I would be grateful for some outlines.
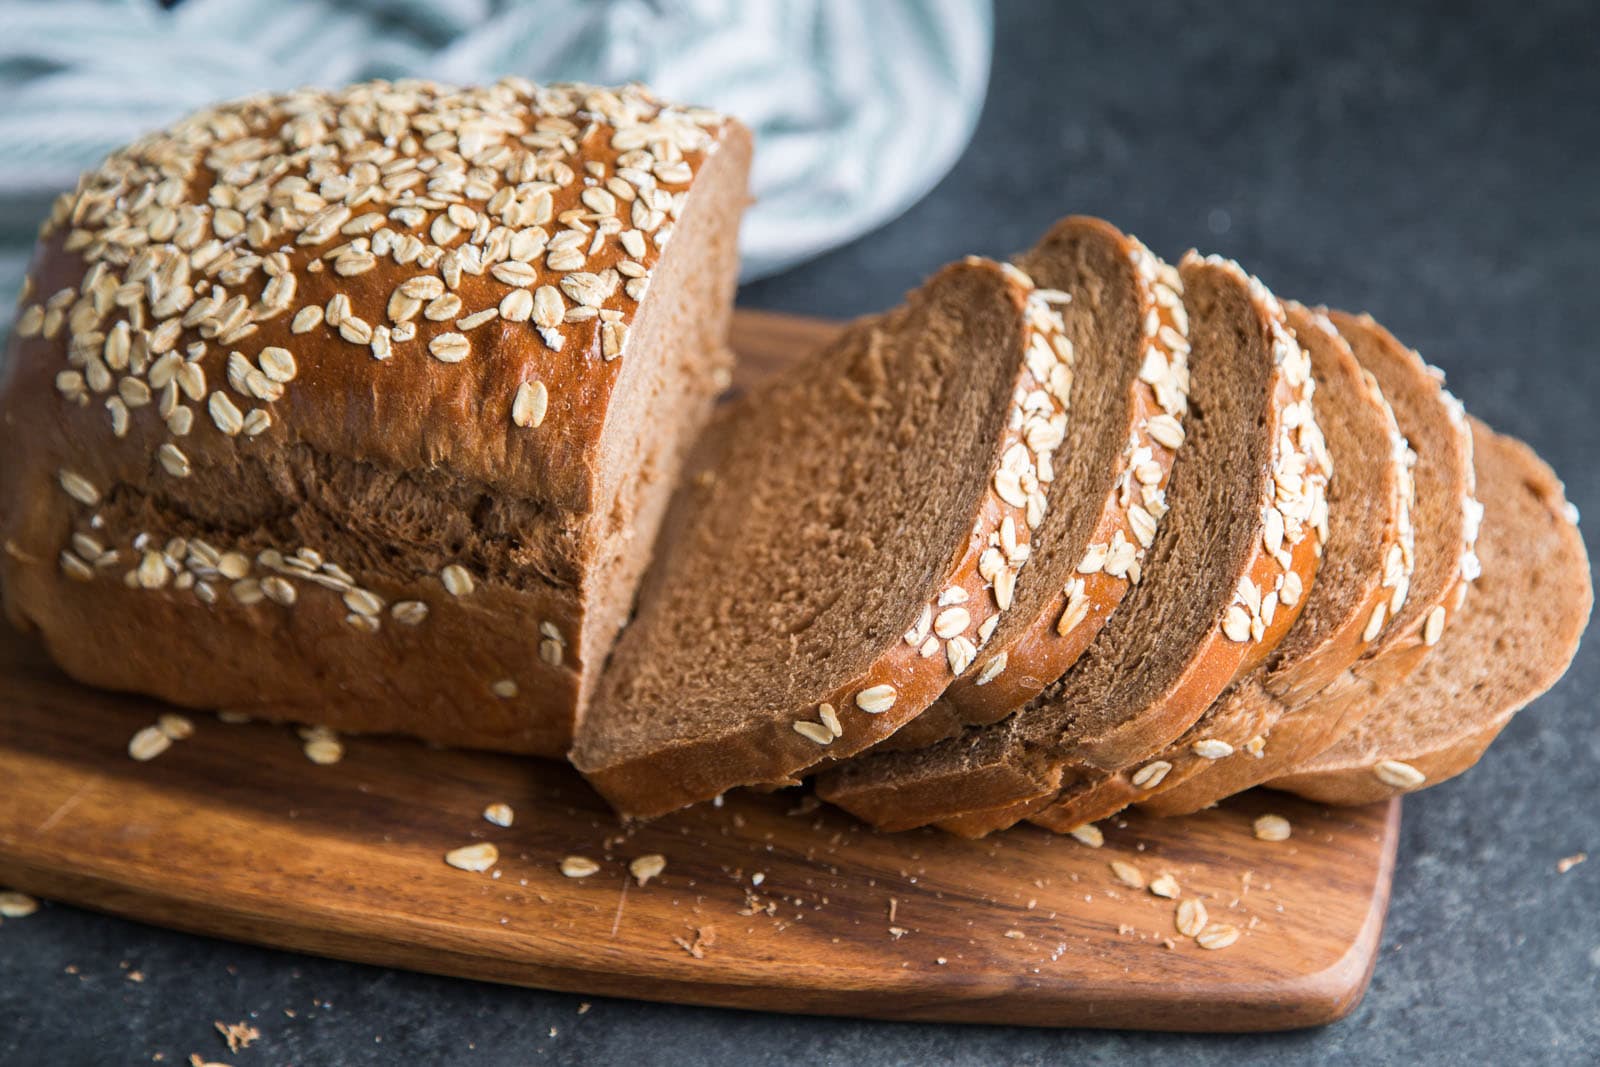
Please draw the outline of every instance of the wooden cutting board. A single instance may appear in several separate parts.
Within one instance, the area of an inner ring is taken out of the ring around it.
[[[625,830],[572,771],[555,763],[435,749],[400,739],[348,738],[342,763],[313,765],[290,727],[228,724],[197,714],[195,735],[147,764],[128,758],[127,740],[164,710],[153,701],[83,689],[54,671],[35,644],[0,627],[0,885],[177,929],[369,963],[583,993],[790,1012],[1035,1025],[1190,1030],[1272,1030],[1316,1025],[1342,1017],[1361,998],[1375,961],[1398,837],[1399,803],[1335,810],[1258,791],[1188,819],[1110,819],[1101,848],[1025,827],[975,843],[929,831],[879,835],[797,793],[732,795],[724,802]],[[834,326],[745,312],[734,330],[743,382],[789,360]],[[1243,931],[1234,945],[1207,951],[1174,929],[1175,902],[1118,882],[1110,861],[1131,863],[1146,880],[1167,872],[1218,921]],[[467,873],[443,862],[448,849],[493,841],[501,858],[491,873]],[[1256,841],[1250,823],[1265,811],[1287,816],[1295,831],[1286,843]],[[628,875],[628,861],[651,852],[666,857],[665,872],[642,887]],[[598,872],[581,880],[562,875],[559,861],[574,854],[597,862]],[[515,825],[503,829],[482,819],[485,806],[499,801],[515,809]]]

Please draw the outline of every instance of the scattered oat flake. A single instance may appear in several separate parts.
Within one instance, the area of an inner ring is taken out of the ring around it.
[[[159,716],[157,723],[158,728],[172,740],[177,741],[185,740],[192,736],[195,728],[192,720],[181,714],[169,712]]]
[[[445,860],[449,865],[465,871],[480,872],[488,870],[498,862],[498,849],[491,843],[484,842],[457,848],[446,853]]]
[[[1143,874],[1135,865],[1122,860],[1114,860],[1110,862],[1110,867],[1117,880],[1122,884],[1131,888],[1138,889],[1144,888],[1146,884]]]
[[[1203,902],[1195,898],[1187,898],[1180,901],[1175,910],[1175,926],[1179,933],[1191,937],[1197,936],[1204,930],[1208,921],[1208,914]]]
[[[514,811],[510,805],[498,802],[489,804],[483,811],[483,818],[494,825],[502,827],[509,827],[513,825],[514,819]]]
[[[1157,896],[1169,899],[1175,899],[1181,891],[1179,884],[1173,876],[1167,873],[1163,873],[1151,881],[1148,887],[1151,893]]]
[[[599,864],[589,858],[578,855],[570,855],[563,858],[560,863],[560,870],[566,877],[578,879],[589,877],[600,870]]]
[[[28,917],[36,912],[39,907],[39,902],[34,898],[26,894],[15,891],[0,892],[0,917],[16,919]]]
[[[1006,930],[1004,936],[1008,939],[1021,939],[1025,937],[1025,935],[1022,931],[1015,929]]]
[[[143,728],[133,735],[128,744],[128,753],[134,760],[143,762],[151,760],[162,754],[171,747],[172,739],[157,726],[151,725]]]
[[[661,875],[666,866],[666,858],[658,852],[639,856],[630,862],[629,871],[641,887],[645,886],[650,880]]]
[[[248,1047],[261,1037],[260,1030],[242,1021],[231,1024],[226,1024],[220,1021],[214,1021],[214,1026],[227,1043],[230,1052],[237,1052]]]
[[[1564,874],[1585,861],[1587,858],[1586,852],[1579,852],[1563,858],[1557,862],[1556,867],[1558,873]],[[0,908],[0,913],[3,913],[3,908]]]
[[[1240,938],[1240,932],[1237,927],[1229,924],[1212,923],[1196,936],[1196,941],[1202,947],[1209,950],[1217,950],[1225,948],[1235,943]]]
[[[1253,824],[1254,836],[1262,841],[1278,842],[1286,840],[1291,836],[1292,828],[1288,819],[1276,814],[1264,814],[1255,819]]]
[[[332,737],[319,736],[307,741],[303,747],[304,754],[313,763],[326,766],[336,764],[342,760],[344,753],[343,743]]]
[[[1088,847],[1099,848],[1104,845],[1104,837],[1102,832],[1094,823],[1087,823],[1073,829],[1069,832],[1072,837]]]
[[[586,1014],[590,1011],[592,1006],[590,1002],[581,1002],[578,1007],[577,1012],[580,1016]]]

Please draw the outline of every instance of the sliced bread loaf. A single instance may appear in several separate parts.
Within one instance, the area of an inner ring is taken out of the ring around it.
[[[1334,472],[1328,487],[1328,531],[1322,562],[1302,613],[1267,663],[1229,688],[1183,736],[1159,753],[1151,753],[1119,771],[1089,776],[1069,787],[1051,806],[1031,817],[1033,822],[1064,833],[1204,773],[1208,767],[1257,742],[1294,703],[1297,693],[1317,693],[1355,661],[1377,636],[1387,609],[1409,579],[1412,542],[1408,449],[1382,393],[1325,316],[1290,302],[1286,307],[1288,325],[1309,356],[1316,385],[1314,406]],[[1142,769],[1166,764],[1159,778]]]
[[[1553,472],[1523,443],[1473,422],[1478,490],[1487,507],[1479,549],[1484,572],[1460,612],[1443,633],[1432,655],[1335,745],[1272,785],[1318,801],[1343,804],[1367,803],[1442,782],[1472,765],[1516,712],[1554,683],[1570,664],[1591,611],[1592,591],[1588,560],[1574,512]]]
[[[1466,590],[1465,576],[1476,574],[1477,562],[1472,550],[1480,510],[1474,498],[1471,437],[1459,403],[1442,388],[1441,375],[1369,317],[1330,312],[1329,317],[1358,360],[1376,379],[1416,457],[1411,469],[1415,497],[1413,565],[1409,580],[1396,586],[1391,601],[1367,622],[1383,628],[1362,659],[1318,691],[1307,695],[1305,686],[1284,694],[1295,710],[1279,718],[1262,740],[1208,766],[1204,773],[1144,802],[1145,809],[1161,814],[1180,814],[1204,808],[1234,793],[1269,780],[1328,747],[1419,664],[1443,630],[1447,613],[1455,610]]]
[[[624,815],[651,816],[718,795],[732,786],[786,782],[826,754],[848,755],[878,741],[915,716],[971,665],[1007,601],[985,574],[984,555],[997,545],[1019,566],[1026,554],[1014,550],[1045,517],[1051,453],[1061,434],[1071,355],[1051,293],[1038,289],[1017,269],[974,259],[942,270],[899,310],[856,324],[812,361],[754,389],[716,420],[668,522],[673,544],[642,592],[639,614],[621,639],[570,755],[574,764]]]
[[[251,97],[203,111],[115,152],[59,199],[41,234],[0,389],[0,582],[7,618],[38,635],[60,666],[77,680],[185,705],[360,731],[405,732],[446,744],[560,756],[627,613],[679,469],[726,379],[739,219],[747,200],[750,135],[737,121],[660,101],[639,87],[539,86],[514,78],[481,89],[386,81]]]
[[[1178,274],[1138,242],[1101,220],[1076,216],[1062,221],[1016,263],[1040,286],[1069,296],[1060,311],[1074,354],[1070,420],[1055,462],[1046,518],[1023,549],[1029,565],[1019,573],[998,547],[985,554],[986,575],[1014,601],[983,648],[974,670],[956,679],[940,700],[877,747],[881,751],[918,749],[959,733],[964,725],[991,723],[1005,717],[1062,675],[1088,646],[1140,574],[1142,556],[1154,537],[1187,409],[1187,322]],[[1083,561],[1101,556],[1100,568],[1086,568]]]
[[[828,773],[819,784],[818,794],[883,828],[899,829],[1011,804],[1004,818],[1022,817],[1021,805],[1050,802],[1069,768],[1114,768],[1171,740],[1189,726],[1236,675],[1261,663],[1294,621],[1315,570],[1325,511],[1323,480],[1314,458],[1323,449],[1310,401],[1314,388],[1307,359],[1284,325],[1282,309],[1266,288],[1230,261],[1189,255],[1181,269],[1192,351],[1189,421],[1163,504],[1170,509],[1143,562],[1141,578],[1087,651],[1066,675],[1012,717],[918,752],[874,754]],[[1105,564],[1097,556],[1081,565],[1089,573]],[[1300,492],[1280,492],[1298,477]]]

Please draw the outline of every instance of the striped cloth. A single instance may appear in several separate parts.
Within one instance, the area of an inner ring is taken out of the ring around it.
[[[988,0],[245,0],[189,0],[168,11],[150,0],[0,0],[0,308],[12,306],[35,230],[55,195],[111,150],[202,105],[263,90],[407,76],[475,84],[513,73],[540,80],[645,81],[666,97],[735,113],[756,131],[758,147],[753,183],[758,202],[747,217],[742,239],[746,279],[773,272],[862,234],[900,213],[929,189],[952,164],[970,137],[987,83],[992,27]]]

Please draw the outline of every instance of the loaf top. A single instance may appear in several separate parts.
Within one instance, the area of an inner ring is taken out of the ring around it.
[[[203,111],[116,152],[57,201],[43,228],[12,342],[8,397],[62,394],[64,405],[7,404],[7,419],[55,436],[54,460],[79,487],[181,480],[202,464],[228,465],[248,450],[296,444],[392,469],[446,471],[455,479],[555,507],[587,509],[593,502],[595,457],[610,397],[628,362],[628,333],[676,226],[692,209],[689,190],[721,144],[746,132],[716,112],[665,105],[640,87],[542,86],[510,78],[490,87],[462,89],[412,81],[256,96]]]

